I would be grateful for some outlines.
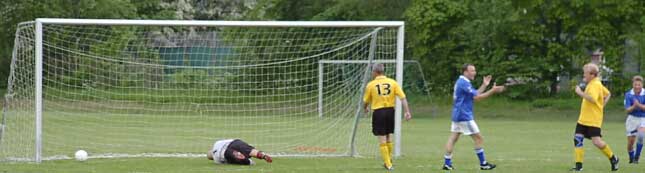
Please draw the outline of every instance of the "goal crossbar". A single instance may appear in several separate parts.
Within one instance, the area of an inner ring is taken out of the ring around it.
[[[404,25],[404,21],[215,21],[193,20],[132,20],[110,19],[73,19],[51,18],[38,18],[35,22],[46,24],[84,25],[120,25],[135,26],[139,25],[158,26],[214,26],[223,27],[227,26],[232,27],[399,27]]]

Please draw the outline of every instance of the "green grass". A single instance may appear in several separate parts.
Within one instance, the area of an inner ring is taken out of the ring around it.
[[[477,103],[475,108],[477,121],[485,138],[485,149],[488,160],[498,165],[498,169],[488,172],[534,172],[538,173],[549,172],[567,172],[573,164],[573,147],[572,136],[579,109],[580,99],[575,98],[540,101],[544,103],[510,101],[505,99],[492,99]],[[216,165],[203,158],[138,158],[116,159],[91,159],[85,162],[69,160],[46,161],[40,164],[26,163],[0,163],[0,172],[205,172],[385,172],[378,157],[352,158],[342,157],[340,158],[276,158],[272,164],[261,162],[253,166]],[[450,99],[437,99],[432,102],[435,106],[431,106],[426,102],[412,102],[414,120],[403,123],[403,156],[395,160],[395,172],[439,172],[443,159],[443,147],[449,134],[450,118]],[[620,103],[620,98],[614,98],[607,108],[603,128],[604,139],[621,159],[621,172],[642,172],[645,165],[627,165],[626,142],[624,134],[624,115]],[[467,137],[461,137],[454,154],[454,166],[458,169],[452,172],[479,172],[476,157],[472,148],[473,142]],[[609,172],[610,167],[607,159],[586,139],[585,172]],[[377,145],[374,138],[373,143],[367,145]]]

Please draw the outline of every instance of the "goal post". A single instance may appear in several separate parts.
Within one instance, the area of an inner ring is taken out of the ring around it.
[[[277,156],[373,156],[377,152],[366,122],[358,122],[362,94],[354,91],[363,87],[369,76],[369,67],[365,66],[345,71],[361,81],[335,88],[346,93],[331,93],[338,104],[332,110],[334,117],[318,118],[319,77],[321,62],[345,61],[395,61],[395,79],[402,84],[404,22],[396,21],[292,21],[204,21],[158,20],[82,19],[62,19],[41,18],[19,25],[16,35],[8,91],[3,109],[0,137],[0,161],[35,161],[69,159],[74,151],[80,149],[87,150],[92,158],[135,157],[201,157],[215,139],[240,138],[259,148]],[[395,130],[395,157],[400,155],[400,125]],[[397,109],[396,123],[401,124],[401,110]],[[397,100],[397,108],[402,107]]]

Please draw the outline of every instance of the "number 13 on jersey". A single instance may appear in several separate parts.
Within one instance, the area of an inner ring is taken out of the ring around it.
[[[385,96],[389,95],[391,92],[391,85],[386,83],[382,84],[379,84],[375,85],[376,89],[377,89],[378,95]]]

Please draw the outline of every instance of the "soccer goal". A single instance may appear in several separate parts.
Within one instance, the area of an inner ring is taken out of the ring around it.
[[[371,77],[369,63],[388,62],[388,71],[399,83],[403,83],[403,52],[404,22],[315,22],[127,20],[63,19],[38,19],[34,21],[19,24],[16,34],[7,93],[5,96],[0,127],[0,161],[36,161],[72,158],[74,151],[81,149],[86,150],[91,158],[134,157],[205,157],[205,153],[216,139],[240,138],[260,149],[277,156],[299,156],[310,157],[333,156],[377,156],[377,144],[370,131],[370,120],[361,120],[362,90]],[[401,155],[400,125],[396,125],[395,156]],[[325,100],[324,117],[320,111],[321,90]],[[352,65],[326,64],[340,61],[359,62]],[[401,118],[401,109],[396,109],[397,123]]]

